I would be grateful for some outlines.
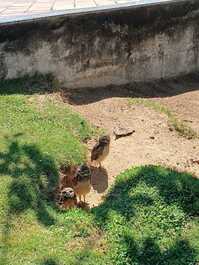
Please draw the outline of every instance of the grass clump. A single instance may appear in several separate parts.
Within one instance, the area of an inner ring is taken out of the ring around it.
[[[196,132],[190,127],[178,118],[177,117],[170,109],[158,102],[152,101],[154,100],[139,98],[134,98],[130,99],[130,104],[133,104],[142,105],[148,108],[150,108],[156,111],[157,112],[165,114],[167,116],[169,124],[169,126],[179,133],[179,135],[188,139],[193,139],[198,138],[198,136]]]

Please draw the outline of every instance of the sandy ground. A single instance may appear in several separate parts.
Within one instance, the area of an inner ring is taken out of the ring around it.
[[[186,122],[191,127],[199,133],[199,80],[196,78],[187,78],[183,79],[138,86],[113,87],[98,89],[88,89],[66,93],[64,99],[73,109],[78,112],[88,120],[95,125],[103,128],[109,132],[112,138],[111,142],[110,153],[106,160],[103,163],[103,168],[95,171],[92,180],[92,192],[86,197],[91,207],[99,204],[102,200],[108,188],[114,181],[116,175],[128,168],[134,166],[147,164],[162,165],[174,168],[180,171],[185,171],[193,173],[196,177],[199,176],[199,165],[191,162],[191,159],[195,160],[199,158],[199,139],[191,140],[186,139],[178,135],[177,131],[170,131],[168,126],[167,117],[151,109],[141,106],[129,104],[128,97],[146,97],[162,103],[166,105],[175,112],[178,117]],[[130,127],[136,131],[132,135],[115,140],[113,134],[113,130],[117,125]],[[92,148],[94,140],[87,144]]]

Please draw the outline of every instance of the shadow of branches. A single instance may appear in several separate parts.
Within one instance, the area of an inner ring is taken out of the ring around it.
[[[58,264],[55,260],[51,258],[48,258],[44,260],[41,262],[41,265],[58,265]]]
[[[103,203],[91,211],[94,219],[94,224],[104,231],[109,242],[110,246],[103,256],[103,262],[98,264],[133,265],[196,265],[198,254],[191,244],[190,240],[183,236],[183,230],[188,221],[199,216],[199,180],[186,173],[180,173],[173,170],[157,166],[144,166],[125,171],[117,179],[115,184],[107,195]],[[58,172],[55,164],[52,158],[45,154],[42,154],[36,145],[25,144],[20,141],[21,134],[7,139],[7,150],[0,153],[0,175],[4,175],[10,177],[10,184],[8,192],[8,208],[3,230],[3,246],[0,261],[4,264],[8,263],[6,259],[9,246],[9,237],[12,226],[12,218],[21,213],[29,209],[33,210],[37,218],[38,222],[47,227],[56,223],[56,221],[49,211],[49,207],[54,207],[51,198],[53,189],[58,180]],[[83,248],[81,253],[73,253],[75,259],[74,264],[94,264],[93,259],[95,250]],[[60,260],[47,255],[45,259],[41,261],[42,265],[49,265],[62,264]]]
[[[140,168],[136,168],[134,172],[130,170],[125,172],[119,179],[111,189],[106,198],[104,202],[98,207],[94,209],[94,213],[98,221],[102,224],[106,221],[108,214],[110,210],[114,210],[124,216],[127,220],[132,217],[136,213],[134,207],[137,206],[149,205],[153,204],[153,199],[146,193],[144,193],[132,196],[129,196],[129,191],[136,188],[140,183],[145,183],[149,187],[153,187],[157,188],[160,196],[165,202],[168,205],[173,204],[177,204],[185,212],[187,216],[198,215],[199,213],[199,181],[197,178],[193,178],[190,174],[186,173],[180,173],[174,170],[164,168],[156,166],[144,166]]]
[[[158,265],[159,264],[187,264],[192,265],[196,264],[196,252],[190,244],[189,240],[183,238],[182,233],[187,222],[192,219],[198,217],[199,213],[199,180],[186,173],[180,173],[173,170],[157,166],[145,166],[128,170],[121,174],[101,205],[93,209],[94,218],[98,225],[110,233],[110,244],[116,244],[114,248],[120,249],[120,253],[113,253],[114,264]]]
[[[4,175],[12,178],[11,179],[8,191],[8,197],[6,215],[4,218],[2,233],[2,243],[0,261],[1,264],[7,264],[8,262],[7,258],[9,249],[9,240],[12,229],[12,222],[17,215],[29,209],[33,210],[38,220],[42,225],[47,226],[55,224],[55,219],[49,212],[49,207],[54,207],[52,200],[53,190],[58,180],[58,172],[55,164],[52,158],[47,155],[42,154],[36,145],[30,144],[22,144],[19,139],[23,134],[18,134],[10,138],[6,138],[7,146],[7,150],[3,152],[0,152],[0,176]]]
[[[131,237],[126,236],[124,239],[125,243],[128,247],[127,248],[127,260],[128,258],[130,264],[149,265],[161,265],[159,264],[166,265],[186,265],[190,264],[192,265],[196,264],[196,255],[195,251],[190,245],[188,241],[184,240],[177,240],[173,246],[166,250],[161,250],[155,239],[149,238],[145,239],[143,243],[142,247],[138,247],[135,240]]]
[[[58,180],[58,172],[55,164],[52,158],[47,155],[42,154],[36,145],[26,144],[21,144],[18,140],[18,136],[16,136],[11,139],[7,139],[8,145],[7,151],[3,152],[0,152],[0,174],[6,175],[12,178],[12,180],[9,188],[8,199],[8,215],[12,215],[20,213],[28,209],[33,209],[37,217],[38,221],[45,225],[52,225],[55,221],[48,211],[47,205],[52,205],[50,198],[52,196],[52,192]]]

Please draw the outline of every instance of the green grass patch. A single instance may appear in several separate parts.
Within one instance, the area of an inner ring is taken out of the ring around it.
[[[190,175],[155,166],[148,166],[129,169],[118,176],[115,184],[113,185],[103,203],[89,212],[77,208],[67,212],[59,211],[54,204],[52,198],[52,191],[57,182],[59,166],[64,163],[81,163],[85,158],[86,150],[82,142],[93,135],[93,129],[78,115],[72,112],[63,104],[48,97],[41,102],[38,94],[26,91],[24,82],[19,80],[15,82],[3,82],[0,98],[0,237],[0,265],[7,265],[85,265],[175,265],[196,265],[199,258],[199,182]],[[10,87],[6,95],[6,86]],[[37,86],[35,82],[35,88],[38,93]]]
[[[45,216],[45,223],[38,215],[38,209],[29,205],[24,209],[16,214],[9,203],[11,176],[1,177],[1,202],[0,206],[1,212],[1,218],[2,240],[0,244],[1,249],[0,264],[18,264],[22,265],[31,264],[39,265],[54,264],[59,265],[72,264],[99,265],[110,264],[123,265],[130,264],[134,265],[157,264],[174,265],[172,264],[196,265],[199,258],[199,240],[198,236],[199,226],[199,182],[190,175],[155,166],[145,166],[128,170],[120,175],[102,204],[94,209],[89,213],[77,209],[66,212],[60,212],[44,200],[40,201],[43,205],[39,212]],[[19,188],[23,194],[24,189]],[[11,194],[14,195],[14,189]]]
[[[115,184],[111,189],[104,203],[94,210],[95,219],[99,226],[106,231],[110,251],[108,254],[113,264],[137,264],[141,265],[150,264],[170,264],[195,264],[199,259],[199,241],[198,237],[199,221],[199,180],[195,179],[190,175],[185,173],[179,173],[172,170],[157,166],[144,166],[130,169],[118,176]]]
[[[148,108],[150,108],[156,111],[157,112],[165,114],[167,116],[169,124],[169,126],[179,133],[179,135],[184,137],[188,139],[193,139],[198,138],[198,136],[196,132],[190,127],[178,118],[177,117],[170,109],[158,102],[152,101],[154,100],[139,98],[133,98],[129,100],[130,104],[133,104],[142,105]]]
[[[53,191],[57,184],[59,175],[59,167],[63,164],[78,164],[83,162],[86,158],[87,149],[83,143],[86,139],[91,138],[96,133],[95,129],[76,113],[72,112],[62,101],[58,101],[54,99],[53,95],[49,94],[49,79],[41,76],[39,80],[26,78],[17,80],[0,82],[0,188],[0,264],[35,264],[56,264],[57,260],[63,263],[59,264],[71,264],[76,262],[76,256],[70,255],[70,250],[66,247],[75,237],[85,238],[89,237],[91,233],[97,233],[95,228],[92,224],[90,216],[81,211],[71,211],[69,215],[65,215],[57,209],[53,201]],[[83,255],[84,250],[79,251],[79,255]],[[87,253],[89,248],[87,247],[85,251]]]

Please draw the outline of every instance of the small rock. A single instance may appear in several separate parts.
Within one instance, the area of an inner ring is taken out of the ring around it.
[[[115,127],[113,131],[113,132],[115,136],[115,140],[119,139],[117,138],[128,136],[135,132],[135,130],[132,130],[134,129],[128,127],[124,127],[118,126],[119,127]]]
[[[150,139],[154,140],[156,138],[154,136],[150,136]]]

